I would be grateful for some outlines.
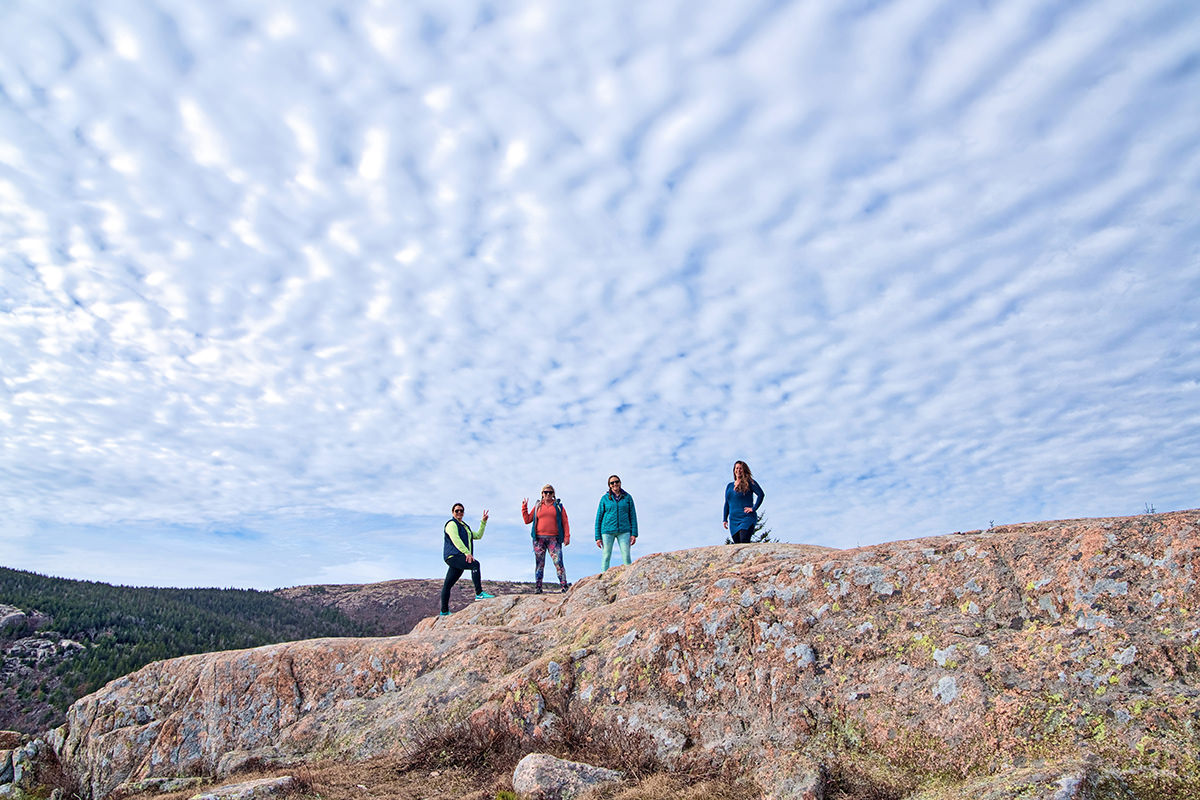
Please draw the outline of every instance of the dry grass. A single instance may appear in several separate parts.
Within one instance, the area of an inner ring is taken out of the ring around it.
[[[512,772],[522,756],[535,751],[620,770],[630,777],[624,784],[608,786],[594,794],[594,800],[748,800],[761,796],[757,789],[710,762],[697,762],[669,774],[653,755],[656,749],[647,736],[627,728],[578,713],[550,740],[530,740],[508,735],[498,719],[488,724],[448,724],[415,726],[400,737],[406,743],[400,753],[360,762],[331,761],[287,767],[253,764],[220,782],[229,783],[290,774],[301,781],[303,789],[297,795],[325,800],[493,800],[502,793],[512,793]],[[154,800],[186,800],[197,792],[193,790],[154,796]],[[150,795],[134,795],[124,800],[149,800]]]
[[[355,763],[333,762],[241,772],[219,782],[229,783],[286,775],[296,776],[306,788],[297,797],[325,800],[493,800],[502,792],[512,792],[511,771],[487,774],[475,770],[456,767],[429,770],[403,764],[391,756]],[[589,800],[752,800],[761,796],[754,786],[719,780],[704,780],[696,783],[688,776],[658,773],[637,781],[607,787],[593,794]],[[125,800],[187,800],[199,791],[191,790],[159,795],[130,795]]]
[[[312,794],[326,800],[492,800],[500,790],[511,789],[511,774],[488,777],[474,770],[453,767],[429,770],[402,766],[391,758],[379,758],[368,761],[350,764],[330,762],[314,766],[311,771]]]
[[[718,779],[702,780],[698,782],[691,782],[689,777],[659,772],[631,785],[607,787],[593,794],[589,800],[750,800],[762,796],[757,788],[749,783]]]

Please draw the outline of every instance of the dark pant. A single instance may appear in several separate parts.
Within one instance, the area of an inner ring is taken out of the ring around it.
[[[480,565],[478,559],[474,559],[468,565],[465,554],[457,553],[445,560],[448,566],[447,574],[441,592],[441,612],[449,612],[448,608],[451,590],[464,571],[470,570],[476,595],[482,593]]]
[[[754,532],[752,527],[737,531],[732,534],[732,539],[733,543],[751,543],[752,539],[751,538]]]

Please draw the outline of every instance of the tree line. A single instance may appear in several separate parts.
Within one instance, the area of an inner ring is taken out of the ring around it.
[[[31,659],[6,659],[6,686],[22,700],[51,706],[60,716],[74,700],[152,661],[203,652],[246,648],[285,641],[330,636],[358,636],[372,633],[334,608],[324,607],[257,590],[207,588],[187,589],[115,586],[104,583],[50,577],[0,566],[0,603],[49,616],[39,631],[0,631],[0,648],[23,636],[72,639],[84,648],[61,651],[54,663],[30,663]]]

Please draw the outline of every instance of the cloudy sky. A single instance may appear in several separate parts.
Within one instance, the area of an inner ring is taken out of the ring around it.
[[[519,502],[554,482],[576,527],[566,562],[572,581],[600,568],[591,528],[607,475],[619,472],[637,503],[642,534],[634,554],[723,542],[722,497],[735,458],[748,461],[767,494],[762,510],[776,539],[846,547],[1031,520],[1134,514],[1200,506],[1200,4],[1187,0],[1056,2],[1045,0],[434,2],[363,0],[8,0],[0,5],[0,564],[49,574],[131,584],[259,587],[442,576],[440,528],[453,501],[493,515],[479,551],[486,578],[530,579],[533,563]]]

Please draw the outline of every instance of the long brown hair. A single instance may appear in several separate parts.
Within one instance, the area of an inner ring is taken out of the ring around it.
[[[734,465],[734,473],[735,477],[734,484],[735,491],[739,493],[747,493],[750,489],[752,478],[752,473],[747,463],[741,460],[737,460]],[[743,476],[739,479],[736,474],[736,467],[740,464],[743,468]]]

